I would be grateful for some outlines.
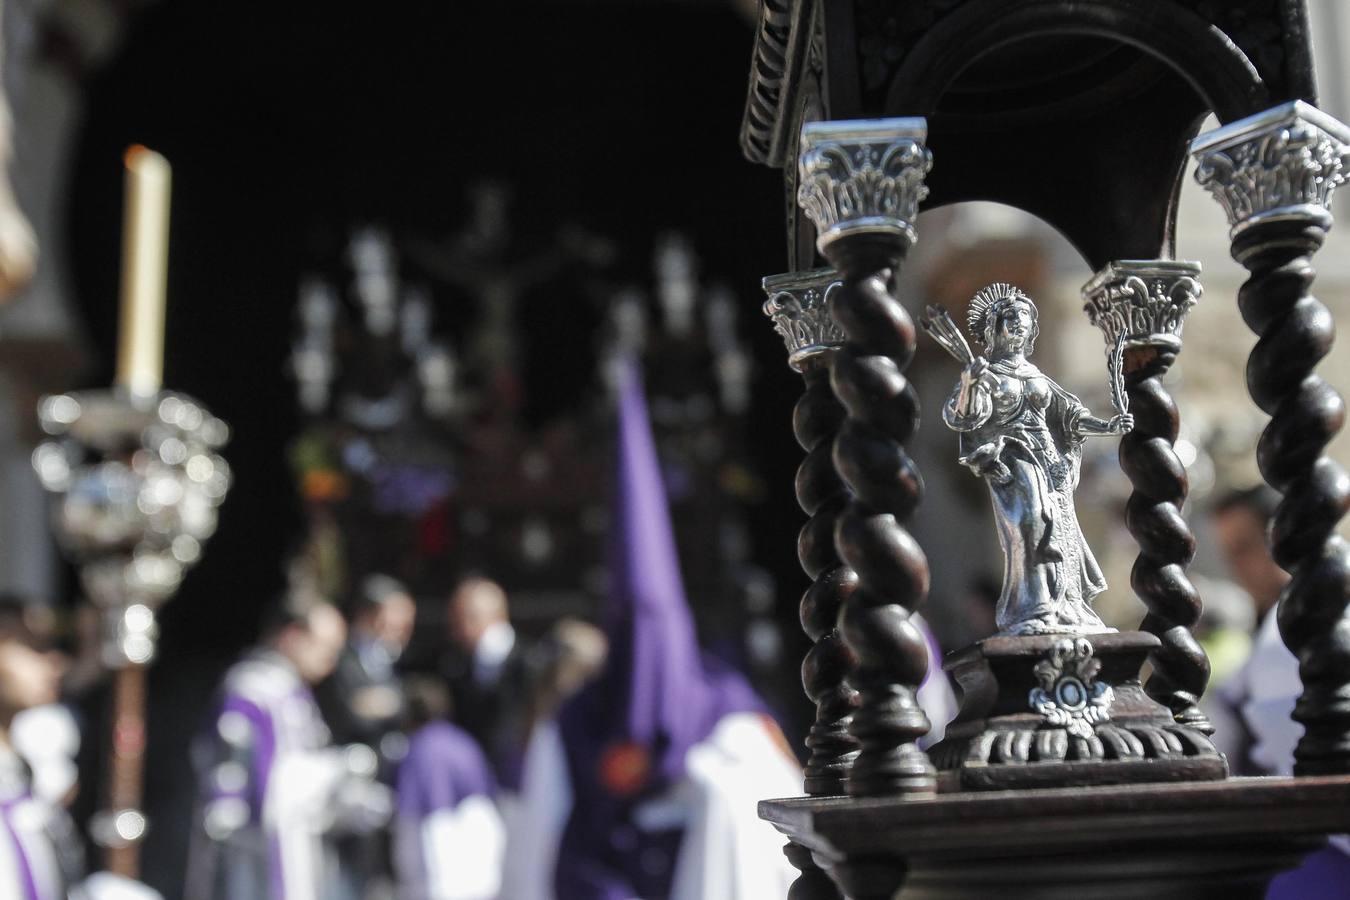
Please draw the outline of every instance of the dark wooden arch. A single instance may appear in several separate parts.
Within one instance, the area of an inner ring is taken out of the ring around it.
[[[1268,108],[1272,103],[1269,89],[1248,57],[1228,36],[1191,11],[1173,3],[1142,3],[1137,0],[1094,0],[1070,3],[1063,0],[1033,0],[1011,3],[1006,0],[975,0],[946,15],[928,31],[895,73],[887,93],[886,108],[925,115],[936,110],[939,99],[954,80],[977,59],[1001,47],[1038,36],[1077,34],[1101,37],[1131,45],[1168,65],[1201,96],[1221,122],[1228,122]]]
[[[784,165],[791,195],[795,192],[795,167],[785,158],[807,83],[820,83],[825,118],[926,115],[935,162],[926,209],[974,199],[1000,202],[1034,214],[1062,232],[1094,269],[1119,258],[1169,258],[1173,255],[1175,217],[1188,144],[1209,111],[1228,122],[1293,97],[1315,100],[1311,70],[1299,48],[1306,35],[1299,2],[1280,0],[1278,14],[1286,20],[1279,64],[1272,64],[1258,39],[1233,31],[1233,23],[1213,24],[1192,8],[1192,0],[915,0],[904,9],[932,21],[917,34],[887,34],[860,12],[867,6],[885,11],[897,8],[881,3],[798,0],[780,9],[775,20],[798,53],[772,56],[784,68],[751,79],[777,88],[775,113],[756,107],[758,116],[747,114],[746,129],[763,139],[751,157]],[[1042,82],[1024,90],[971,91],[989,68],[1006,62],[1023,67]],[[810,223],[790,221],[790,253],[794,266],[810,268]],[[883,80],[866,71],[866,55],[880,42],[890,56]],[[1071,58],[1091,41],[1110,48],[1111,59],[1082,62]],[[806,48],[818,39],[823,58],[814,72]]]
[[[960,199],[997,199],[1039,215],[1064,233],[1095,269],[1113,258],[1172,256],[1176,210],[1186,163],[1186,146],[1208,111],[1227,123],[1271,106],[1271,91],[1253,63],[1229,36],[1180,4],[1121,0],[1095,0],[1069,3],[1064,0],[973,0],[940,19],[912,49],[891,78],[883,108],[889,114],[940,115],[942,95],[977,61],[1010,46],[1036,38],[1071,36],[1101,38],[1135,48],[1167,69],[1176,81],[1165,80],[1146,102],[1121,101],[1120,130],[1141,136],[1121,153],[1109,140],[1092,142],[1104,150],[1094,159],[1073,159],[1045,141],[1031,140],[1044,164],[1037,176],[1045,184],[1058,172],[1072,182],[1097,184],[1099,205],[1092,198],[1047,191],[1020,196],[962,179],[966,190],[987,192],[983,197],[945,191],[940,172],[931,205],[937,206]],[[1053,111],[1029,111],[1024,118],[1046,125],[1055,122]],[[1019,128],[1015,115],[1009,127]]]

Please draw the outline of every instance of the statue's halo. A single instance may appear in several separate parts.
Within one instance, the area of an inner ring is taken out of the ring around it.
[[[1000,282],[989,285],[976,294],[970,304],[967,319],[968,329],[973,339],[983,345],[986,326],[986,320],[990,310],[1000,301],[1015,298],[1022,300],[1035,307],[1029,295],[1014,285]]]

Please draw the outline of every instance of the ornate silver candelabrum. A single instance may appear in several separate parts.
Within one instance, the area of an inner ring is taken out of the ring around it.
[[[138,877],[138,848],[147,826],[141,807],[145,740],[146,668],[156,650],[156,611],[180,586],[187,570],[200,559],[203,545],[217,527],[217,510],[232,483],[229,467],[218,452],[229,436],[228,426],[187,395],[163,392],[143,397],[119,389],[47,396],[39,405],[40,426],[49,437],[34,450],[33,463],[43,485],[56,496],[53,526],[63,550],[79,567],[85,592],[102,612],[104,635],[101,651],[104,664],[112,671],[112,738],[106,808],[91,821],[92,836],[108,850],[107,869],[127,877]]]
[[[32,462],[44,487],[59,497],[54,510],[54,527],[63,550],[79,567],[83,585],[90,599],[104,611],[109,628],[103,654],[105,663],[115,668],[127,663],[144,664],[152,660],[155,647],[154,613],[178,588],[187,570],[200,559],[203,544],[216,529],[217,511],[231,484],[230,468],[217,451],[228,440],[229,427],[188,396],[165,392],[144,399],[116,390],[53,395],[42,399],[38,409],[42,430],[50,437],[35,449]]]

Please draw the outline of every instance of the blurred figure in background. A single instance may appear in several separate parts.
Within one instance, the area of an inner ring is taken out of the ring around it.
[[[331,676],[324,681],[316,693],[335,743],[362,743],[379,753],[383,762],[394,763],[401,759],[405,744],[401,728],[405,713],[403,688],[395,667],[412,637],[417,605],[402,583],[388,576],[375,574],[362,581],[351,602],[349,612],[349,636]]]
[[[1238,670],[1216,687],[1218,712],[1233,734],[1223,742],[1236,774],[1269,775],[1291,767],[1293,750],[1302,729],[1288,717],[1301,690],[1296,660],[1280,638],[1275,610],[1278,599],[1290,576],[1274,562],[1268,543],[1268,528],[1279,499],[1270,489],[1263,486],[1229,493],[1216,501],[1210,514],[1217,541],[1232,578],[1251,600],[1254,629],[1250,654]]]
[[[494,801],[496,787],[490,766],[475,739],[448,721],[450,706],[449,692],[441,680],[419,676],[408,683],[410,746],[397,775],[397,810],[393,834],[394,858],[399,900],[494,900],[500,893],[506,830]]]
[[[450,596],[448,607],[449,638],[458,652],[449,662],[449,683],[457,723],[480,743],[493,767],[500,786],[509,792],[519,787],[520,771],[529,726],[530,704],[537,684],[536,661],[518,637],[510,622],[507,595],[500,585],[485,577],[474,575],[462,579]]]
[[[1280,499],[1270,488],[1263,485],[1231,492],[1217,500],[1212,509],[1212,520],[1219,544],[1232,578],[1252,599],[1255,625],[1260,628],[1267,615],[1275,606],[1284,587],[1289,582],[1289,575],[1274,562],[1269,546],[1268,532]]]
[[[200,792],[200,833],[191,859],[187,895],[195,900],[330,900],[342,896],[332,841],[343,834],[373,830],[388,820],[391,804],[388,790],[375,783],[376,755],[364,746],[334,747],[310,689],[333,671],[345,640],[345,622],[331,604],[292,595],[283,602],[258,646],[227,672],[215,715],[194,749]]]
[[[392,787],[395,770],[408,746],[403,730],[406,708],[403,686],[395,667],[412,637],[417,607],[406,587],[387,575],[372,574],[361,581],[348,604],[349,635],[333,673],[320,684],[315,695],[336,744],[361,744],[371,749],[379,761],[378,778]],[[380,832],[347,835],[338,842],[338,856],[344,897],[388,896],[391,892],[387,836]]]
[[[538,683],[532,699],[530,720],[531,732],[535,725],[552,719],[564,703],[579,691],[602,671],[607,652],[607,641],[603,630],[587,622],[572,618],[563,618],[555,623],[539,647],[540,660]]]
[[[1212,518],[1220,547],[1234,579],[1251,597],[1256,625],[1250,657],[1244,665],[1218,689],[1219,698],[1245,732],[1245,745],[1228,758],[1236,774],[1289,776],[1293,773],[1294,749],[1304,729],[1290,717],[1302,689],[1297,659],[1286,647],[1279,632],[1277,602],[1290,576],[1272,559],[1268,531],[1280,498],[1269,488],[1262,486],[1226,494],[1213,507]],[[1350,838],[1344,835],[1332,837],[1330,847],[1307,856],[1298,868],[1276,876],[1267,892],[1267,900],[1333,900],[1350,897]]]
[[[70,707],[66,705],[73,688],[68,678],[71,667],[69,655],[58,649],[58,629],[55,613],[48,604],[15,594],[0,595],[0,622],[11,623],[11,627],[29,636],[33,645],[42,648],[47,660],[61,680],[61,698],[18,711],[8,729],[9,743],[30,768],[32,793],[41,801],[68,808],[74,798],[79,780],[76,759],[81,746],[80,726]]]
[[[795,875],[782,856],[780,837],[755,817],[758,799],[800,793],[801,771],[776,725],[764,713],[763,704],[743,676],[701,653],[681,579],[666,497],[636,363],[625,359],[619,374],[618,464],[611,538],[611,597],[604,627],[610,650],[602,673],[563,706],[556,718],[535,728],[526,761],[520,814],[512,819],[504,897],[514,900],[665,900],[746,900],[785,896]]]
[[[34,788],[33,771],[13,745],[15,721],[25,713],[56,707],[62,668],[58,657],[30,626],[32,616],[46,611],[7,603],[0,611],[0,897],[27,900],[156,900],[161,895],[146,886],[102,871],[80,881],[84,871],[84,853],[79,834],[62,806],[74,784],[64,779],[49,792]],[[74,726],[65,722],[58,730],[63,733]]]
[[[7,608],[0,612],[0,897],[22,900],[57,900],[65,897],[83,871],[83,850],[71,822],[58,807],[34,795],[29,767],[12,747],[11,730],[16,717],[23,712],[56,702],[60,671],[24,623],[19,609]]]

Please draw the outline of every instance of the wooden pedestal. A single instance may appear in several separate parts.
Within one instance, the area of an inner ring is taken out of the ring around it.
[[[1082,636],[1023,636],[990,638],[949,656],[945,668],[955,676],[963,692],[960,714],[929,754],[941,774],[943,790],[977,790],[1221,779],[1228,775],[1226,762],[1204,733],[1177,723],[1171,711],[1145,694],[1138,675],[1149,653],[1160,647],[1158,637],[1140,631]],[[1038,704],[1061,718],[1052,721]]]
[[[1130,785],[1009,791],[967,791],[926,798],[803,798],[761,802],[760,815],[812,854],[852,900],[1079,900],[1088,896],[1097,900],[1260,900],[1271,878],[1323,844],[1325,835],[1350,831],[1350,775],[1311,778],[1248,778],[1196,783]]]

